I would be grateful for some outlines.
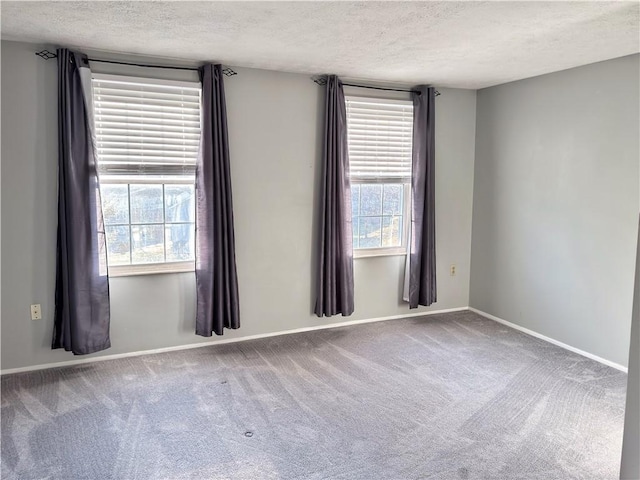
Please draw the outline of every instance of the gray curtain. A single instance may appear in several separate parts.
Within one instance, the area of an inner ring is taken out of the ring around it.
[[[210,338],[214,332],[222,336],[224,328],[236,329],[240,327],[239,312],[239,301],[235,252],[234,227],[226,110],[222,66],[209,64],[200,69],[200,76],[202,84],[202,112],[201,139],[196,171],[196,283],[197,289],[196,334]]]
[[[640,458],[637,454],[640,450],[640,225],[639,224],[637,246],[635,278],[631,322],[630,347],[628,365],[626,401],[620,476],[620,480],[631,480],[640,478]]]
[[[414,110],[413,134],[412,171],[412,216],[411,225],[408,294],[409,308],[416,308],[420,305],[427,306],[436,302],[436,256],[435,231],[435,88],[420,86],[412,95]]]
[[[342,82],[333,74],[327,78],[320,200],[320,216],[318,264],[316,274],[316,287],[317,291],[315,312],[318,317],[340,314],[347,316],[354,312],[354,291],[351,212],[351,196],[348,173],[349,166],[347,140],[346,108]]]
[[[110,325],[109,285],[106,266],[106,249],[94,144],[90,69],[86,55],[58,48],[58,218],[55,311],[52,349],[63,348],[76,354],[90,354],[110,347],[109,329]]]

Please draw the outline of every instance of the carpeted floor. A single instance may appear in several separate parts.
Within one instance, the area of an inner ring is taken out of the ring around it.
[[[468,312],[463,312],[333,329],[2,377],[2,479],[376,479],[618,479],[627,375]]]

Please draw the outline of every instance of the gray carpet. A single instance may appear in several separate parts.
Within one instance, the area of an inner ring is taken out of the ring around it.
[[[620,459],[626,375],[468,312],[463,312],[333,329],[2,377],[2,479],[545,479],[617,479]]]

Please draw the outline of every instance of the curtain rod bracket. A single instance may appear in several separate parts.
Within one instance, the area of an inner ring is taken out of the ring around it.
[[[160,65],[140,64],[134,63],[95,59],[90,58],[87,60],[96,62],[135,66],[139,67],[158,68],[185,70],[190,70],[197,71],[198,67],[189,67],[167,66]],[[46,49],[35,53],[38,56],[46,60],[57,58],[57,54]],[[236,75],[238,73],[229,67],[224,67],[222,71],[223,74],[228,77]]]
[[[232,76],[237,75],[237,72],[228,67],[224,67],[222,71],[223,74],[228,77]]]
[[[57,58],[57,54],[48,50],[45,49],[38,52],[35,52],[35,56],[36,55],[46,60],[52,59],[53,58]]]
[[[313,82],[321,86],[323,86],[327,84],[327,77],[322,75],[317,76],[312,77]]]

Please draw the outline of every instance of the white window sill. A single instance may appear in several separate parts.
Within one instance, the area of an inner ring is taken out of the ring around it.
[[[126,265],[112,266],[108,268],[109,277],[117,277],[134,276],[160,274],[177,273],[186,273],[195,271],[195,264],[192,262],[174,262],[153,264],[131,265]]]
[[[406,248],[401,247],[399,248],[379,248],[361,249],[357,249],[353,250],[353,255],[354,259],[365,258],[377,257],[394,256],[405,256],[407,253]]]

